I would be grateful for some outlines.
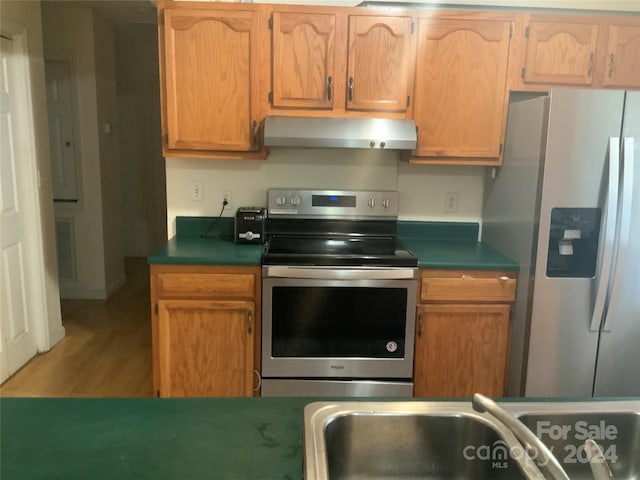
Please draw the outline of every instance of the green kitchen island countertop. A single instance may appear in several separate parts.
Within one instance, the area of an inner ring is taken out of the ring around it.
[[[0,474],[1,480],[62,479],[98,480],[103,479],[174,480],[207,479],[223,480],[264,479],[298,480],[302,478],[303,438],[303,408],[312,399],[298,398],[123,399],[1,398],[0,403]]]

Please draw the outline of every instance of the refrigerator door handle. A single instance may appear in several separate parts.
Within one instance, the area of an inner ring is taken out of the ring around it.
[[[622,172],[622,192],[620,210],[621,215],[618,242],[618,248],[615,263],[616,266],[613,280],[612,289],[617,285],[624,281],[625,269],[628,261],[626,245],[630,242],[631,214],[633,198],[634,160],[634,137],[623,137],[622,154],[623,159]],[[615,315],[610,315],[608,310],[605,315],[605,319],[603,327],[603,331],[612,331],[614,320]]]
[[[607,198],[606,203],[606,219],[605,228],[604,245],[601,264],[597,286],[594,308],[589,330],[593,332],[599,331],[602,323],[607,297],[609,287],[615,240],[615,235],[618,204],[620,157],[619,153],[620,137],[609,137],[608,158],[609,164]]]

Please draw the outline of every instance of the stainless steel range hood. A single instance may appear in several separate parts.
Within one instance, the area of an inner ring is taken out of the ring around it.
[[[405,119],[357,118],[332,118],[267,116],[265,120],[264,139],[265,146],[333,148],[374,148],[412,150],[416,148],[416,127],[413,120]]]

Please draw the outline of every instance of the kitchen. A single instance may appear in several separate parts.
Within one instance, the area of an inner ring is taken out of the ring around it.
[[[390,153],[386,152],[380,154],[380,166],[388,172],[395,172],[395,176],[380,175],[370,172],[369,153],[365,155],[352,154],[357,162],[355,169],[350,165],[346,169],[339,160],[332,163],[334,170],[328,175],[325,170],[323,177],[332,182],[330,186],[345,189],[361,188],[370,189],[397,190],[401,192],[400,205],[400,218],[408,220],[430,220],[434,217],[448,219],[452,217],[443,214],[445,193],[459,192],[459,206],[469,205],[470,221],[480,221],[482,204],[482,184],[485,171],[476,173],[473,167],[424,167],[398,162]],[[183,161],[170,159],[168,166],[168,179],[172,174],[172,165],[180,176],[186,174],[185,181],[180,183],[181,188],[190,190],[192,181],[199,180],[201,175],[220,177],[218,169],[229,170],[229,179],[233,177],[233,172],[239,172],[235,183],[228,183],[227,174],[217,188],[215,183],[212,191],[233,190],[232,204],[239,206],[238,197],[245,204],[263,204],[266,187],[286,183],[290,171],[302,173],[294,178],[296,186],[316,187],[315,179],[312,175],[324,170],[321,166],[327,157],[331,157],[334,153],[304,151],[305,161],[313,154],[320,165],[299,165],[298,152],[283,152],[284,160],[281,165],[274,164],[273,170],[281,173],[281,178],[270,173],[271,167],[266,168],[266,175],[259,171],[263,166],[261,162],[242,162],[238,167],[237,162],[223,161],[222,165],[203,166],[204,161],[196,160]],[[246,178],[263,178],[267,178],[261,193],[249,194],[246,198],[238,196],[238,190],[242,193],[242,185],[252,185]],[[424,212],[423,195],[429,195],[420,180],[425,180],[427,185],[431,185],[440,193],[428,205],[437,205],[432,212]],[[169,211],[180,211],[189,216],[194,216],[193,206],[187,203],[186,207],[171,210],[172,198],[179,197],[185,202],[189,202],[190,195],[174,195],[168,191]],[[453,190],[447,186],[443,189],[438,179],[429,178],[435,171],[455,182]],[[467,182],[476,188],[476,195],[470,204],[466,202],[467,189],[459,188]],[[355,179],[342,185],[336,185],[337,179],[345,178],[344,170],[352,171],[350,177]],[[202,215],[210,216],[217,214],[217,208],[203,207]],[[314,178],[314,182],[302,186],[301,178]],[[209,183],[205,181],[205,193],[211,190]],[[465,221],[464,216],[456,216],[456,221]],[[268,167],[272,161],[271,157],[263,164]],[[404,188],[408,185],[413,186],[413,190]],[[402,197],[409,193],[407,202]],[[177,216],[169,212],[170,219]],[[421,175],[423,168],[429,172]],[[356,183],[361,178],[368,179]]]

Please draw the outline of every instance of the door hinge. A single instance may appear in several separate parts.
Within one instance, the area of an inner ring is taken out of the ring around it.
[[[269,29],[273,29],[273,17],[271,17],[273,16],[269,17],[268,22],[268,27]]]
[[[166,146],[168,146],[168,134],[163,134],[162,138],[163,140],[163,144]]]
[[[158,389],[156,393],[157,398],[160,398],[160,392]]]
[[[509,37],[511,40],[513,33],[513,24],[510,23],[509,26]]]
[[[521,75],[522,79],[525,79],[526,68],[524,66],[521,71]]]
[[[410,105],[410,96],[407,96],[406,105],[408,108]]]
[[[156,314],[157,316],[159,312],[159,308],[157,302],[154,307],[155,316]]]
[[[159,22],[161,26],[164,26],[165,22],[165,18],[164,11],[160,11],[159,14]]]
[[[268,95],[268,102],[272,104],[273,102],[273,92],[269,92]]]
[[[499,154],[501,157],[503,150],[503,146],[502,142],[499,146]]]
[[[527,26],[525,30],[525,38],[529,38],[529,26]]]
[[[415,30],[415,22],[411,22],[411,34],[414,34]]]

